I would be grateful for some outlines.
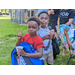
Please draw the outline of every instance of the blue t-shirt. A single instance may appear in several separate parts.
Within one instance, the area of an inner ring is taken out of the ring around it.
[[[64,10],[63,8],[60,12],[59,16],[60,18],[60,24],[64,24],[68,22],[70,18],[74,18],[74,10],[72,9]]]
[[[42,42],[44,43],[45,47],[43,48],[43,54],[46,54],[48,53],[54,49],[52,48],[52,40],[50,40],[50,44],[48,45],[49,42],[49,39],[47,39]],[[50,31],[49,28],[46,28],[45,29],[40,27],[39,31],[37,31],[37,34],[42,38],[43,37],[47,35],[49,35],[49,31]],[[48,49],[46,49],[48,47]],[[48,46],[49,46],[49,47]]]
[[[52,25],[57,25],[57,21],[60,11],[60,9],[52,9],[54,10],[54,14],[51,14],[49,18],[51,18],[49,20],[49,24]]]
[[[42,9],[44,10],[39,9],[36,14],[37,17],[39,13],[43,11],[49,12],[48,11],[48,9]]]

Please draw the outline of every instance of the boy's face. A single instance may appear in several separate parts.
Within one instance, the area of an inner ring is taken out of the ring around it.
[[[41,24],[42,27],[46,27],[47,23],[48,23],[49,19],[48,15],[46,13],[42,13],[39,18],[41,23]]]
[[[37,22],[33,21],[29,21],[28,24],[28,31],[31,37],[35,37],[37,34],[36,33],[38,29],[38,25]]]

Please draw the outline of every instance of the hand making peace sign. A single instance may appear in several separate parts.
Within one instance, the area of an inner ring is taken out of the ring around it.
[[[21,28],[21,33],[17,27],[18,34],[17,35],[18,39],[21,39],[22,37],[22,30]]]

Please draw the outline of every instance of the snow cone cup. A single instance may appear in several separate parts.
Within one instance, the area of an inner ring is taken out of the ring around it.
[[[16,46],[16,50],[18,51],[19,49],[23,49],[23,47],[21,46]]]
[[[20,65],[20,55],[18,55],[17,61],[17,65]],[[16,46],[16,50],[18,51],[19,49],[23,49],[23,47],[21,46]]]
[[[53,35],[54,33],[54,29],[53,29],[48,32]]]

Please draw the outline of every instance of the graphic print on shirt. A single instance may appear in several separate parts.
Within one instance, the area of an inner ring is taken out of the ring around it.
[[[69,13],[67,12],[61,12],[60,14],[60,18],[62,15],[64,19],[65,18],[68,17]]]
[[[49,45],[51,49],[52,41],[50,44],[50,39],[46,47],[44,47],[44,50],[47,51],[49,47]]]

